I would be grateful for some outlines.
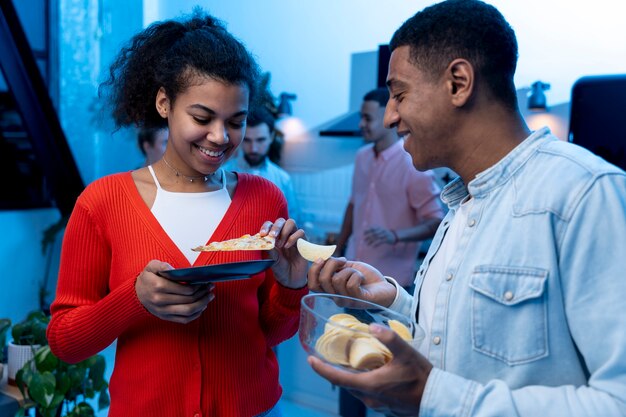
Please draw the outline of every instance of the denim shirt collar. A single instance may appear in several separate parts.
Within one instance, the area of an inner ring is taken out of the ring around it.
[[[466,187],[464,183],[460,177],[456,178],[445,186],[441,194],[441,199],[451,209],[457,208],[461,201],[470,194],[474,197],[479,197],[487,193],[494,188],[508,181],[516,170],[525,163],[528,159],[545,140],[558,140],[550,135],[550,131],[548,126],[534,132],[502,159],[494,165],[478,174]]]

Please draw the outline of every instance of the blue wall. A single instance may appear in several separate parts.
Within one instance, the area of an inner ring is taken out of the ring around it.
[[[97,87],[106,75],[107,68],[121,44],[143,27],[143,2],[139,0],[60,0],[58,29],[59,49],[59,83],[61,92],[57,106],[62,125],[84,181],[88,183],[106,174],[133,169],[141,164],[142,158],[135,142],[134,132],[130,130],[121,130],[112,134],[113,127],[97,97]],[[24,318],[27,312],[39,308],[39,289],[46,273],[46,260],[40,248],[44,230],[58,221],[61,215],[55,208],[38,210],[0,211],[0,263],[2,267],[0,274],[0,317],[9,317],[15,322]],[[48,290],[52,299],[56,282],[61,236],[59,236],[49,271]],[[20,19],[27,24],[34,20],[27,14],[30,9],[19,6]],[[103,115],[102,123],[97,125],[96,120]]]

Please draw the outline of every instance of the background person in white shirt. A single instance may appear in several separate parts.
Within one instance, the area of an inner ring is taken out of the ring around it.
[[[259,106],[251,111],[247,120],[247,128],[238,155],[227,162],[224,169],[240,172],[249,173],[260,176],[273,182],[283,193],[287,201],[290,217],[294,219],[298,219],[299,207],[294,191],[290,175],[276,163],[280,158],[279,144],[276,143],[275,118],[265,107]]]

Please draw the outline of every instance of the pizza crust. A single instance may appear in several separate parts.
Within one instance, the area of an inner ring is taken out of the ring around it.
[[[247,234],[238,238],[217,242],[212,242],[205,246],[200,246],[191,249],[194,251],[200,252],[207,251],[225,251],[248,250],[270,250],[274,248],[275,244],[275,238],[268,235],[262,236],[258,233],[254,235]]]

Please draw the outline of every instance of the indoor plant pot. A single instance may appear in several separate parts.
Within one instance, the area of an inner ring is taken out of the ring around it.
[[[46,330],[49,319],[46,315],[39,311],[35,311],[30,313],[24,321],[15,324],[11,330],[13,341],[9,343],[8,350],[8,380],[9,384],[16,385],[15,381],[17,372],[23,367],[26,362],[33,358],[35,351],[43,345],[47,345]]]

